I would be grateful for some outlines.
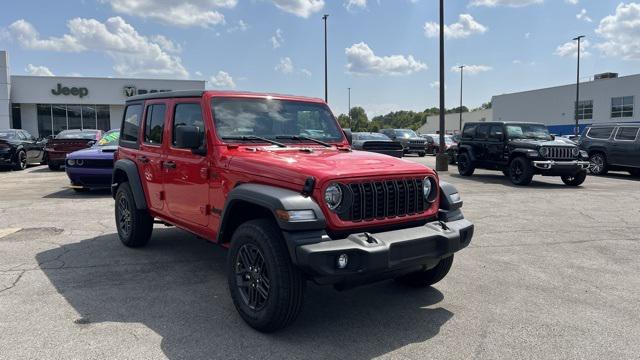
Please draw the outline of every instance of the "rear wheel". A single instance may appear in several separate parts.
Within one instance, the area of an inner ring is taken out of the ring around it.
[[[533,169],[529,161],[522,157],[515,157],[511,162],[509,166],[509,177],[511,181],[514,185],[524,186],[529,184],[532,180],[534,174]]]
[[[257,219],[246,222],[238,227],[233,236],[227,262],[228,284],[232,299],[237,310],[246,323],[257,330],[264,332],[271,332],[284,328],[290,324],[297,318],[302,306],[306,282],[301,273],[292,263],[281,233],[269,219]]]
[[[448,273],[453,263],[454,256],[453,254],[440,260],[438,264],[433,268],[426,270],[422,270],[408,274],[395,278],[396,281],[402,284],[413,287],[426,287],[434,284],[442,280]]]
[[[153,219],[146,210],[140,210],[136,208],[132,191],[128,182],[123,182],[118,188],[115,201],[115,219],[120,240],[125,246],[132,247],[141,247],[147,244],[151,236],[153,228]]]
[[[16,161],[14,165],[13,164],[13,169],[19,171],[23,170],[27,168],[27,156],[24,150],[20,150],[16,155]]]
[[[602,153],[593,153],[589,159],[590,164],[589,167],[589,171],[594,175],[606,175],[608,171],[608,165],[606,160],[606,156]]]
[[[578,186],[582,184],[585,180],[587,176],[587,174],[586,169],[585,171],[581,171],[574,175],[563,175],[561,178],[563,182],[567,185],[572,186]]]
[[[474,173],[475,167],[472,162],[468,154],[466,152],[458,155],[457,161],[458,165],[458,171],[460,175],[465,176],[470,176]]]

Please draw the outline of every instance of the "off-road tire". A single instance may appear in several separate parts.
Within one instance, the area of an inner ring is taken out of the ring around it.
[[[48,168],[52,171],[58,171],[60,169],[60,165],[56,163],[49,161],[47,162]]]
[[[404,275],[394,279],[399,283],[412,287],[425,287],[430,286],[442,280],[448,273],[453,263],[454,256],[453,254],[440,260],[438,264],[433,268],[426,270],[422,270]]]
[[[595,152],[590,155],[589,160],[590,164],[589,166],[589,170],[592,174],[597,176],[600,175],[606,175],[608,172],[608,166],[607,162],[606,155],[600,152]]]
[[[525,186],[531,183],[534,173],[533,168],[529,160],[521,156],[517,156],[510,161],[508,172],[510,181],[515,185],[521,186]]]
[[[426,152],[419,152],[418,155],[420,157],[424,157],[426,154]]]
[[[140,210],[135,207],[135,202],[131,188],[128,182],[124,182],[119,185],[116,193],[115,204],[115,219],[119,237],[121,241],[125,246],[134,248],[144,246],[149,242],[153,228],[153,219],[146,210]]]
[[[23,150],[19,150],[15,158],[15,162],[12,166],[13,170],[17,171],[21,171],[26,169],[28,164],[27,159],[27,155],[25,151]]]
[[[233,235],[227,261],[228,281],[229,290],[234,304],[241,317],[248,325],[261,332],[274,332],[287,326],[293,322],[301,311],[306,283],[302,273],[292,263],[281,232],[270,219],[254,219],[246,222],[239,226]],[[262,258],[261,262],[256,260],[258,265],[253,267],[254,272],[248,271],[245,262],[250,262],[240,255],[243,250],[252,249],[254,255],[249,259],[258,259],[257,252]],[[257,300],[251,306],[249,296],[244,292],[256,291],[251,289],[252,284],[255,290],[262,286],[261,290],[257,296],[261,296],[262,303],[258,304]],[[264,283],[270,284],[266,290],[266,296],[262,296],[265,290]]]
[[[457,163],[458,171],[461,176],[472,176],[475,170],[475,166],[469,156],[466,152],[463,152],[458,155],[457,159]]]
[[[576,175],[565,175],[561,176],[562,181],[567,185],[570,186],[578,186],[582,184],[585,180],[587,176],[587,172],[586,170],[578,172]]]

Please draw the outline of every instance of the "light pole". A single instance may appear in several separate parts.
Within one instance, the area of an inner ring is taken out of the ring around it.
[[[439,76],[440,80],[439,89],[440,102],[439,107],[439,143],[442,145],[438,147],[438,153],[436,156],[436,171],[448,171],[448,160],[447,156],[444,152],[444,146],[442,146],[445,142],[444,131],[445,133],[445,94],[444,47],[444,0],[440,0],[439,3],[440,8],[439,11],[440,22],[439,47]]]
[[[351,110],[351,89],[349,86],[348,91],[348,113],[350,129],[352,126],[352,121],[350,112]]]
[[[574,108],[575,124],[574,135],[579,136],[579,117],[578,112],[579,104],[580,72],[580,49],[581,39],[585,37],[584,35],[580,35],[572,40],[577,41],[577,64],[576,91],[575,110]]]
[[[328,72],[327,57],[327,20],[329,16],[329,14],[324,14],[322,18],[324,22],[324,60],[325,74],[324,72],[325,78],[325,102],[329,103],[328,102],[328,77],[327,70]]]
[[[466,65],[461,65],[460,67],[459,65],[460,73],[460,104],[459,111],[460,115],[459,120],[459,129],[461,133],[462,131],[462,115],[463,109],[462,111],[463,101],[463,70],[465,66]]]

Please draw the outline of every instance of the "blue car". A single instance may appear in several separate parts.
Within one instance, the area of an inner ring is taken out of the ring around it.
[[[116,150],[120,134],[119,130],[112,130],[105,133],[94,145],[89,148],[73,152],[67,155],[65,161],[65,166],[66,172],[71,182],[70,187],[77,192],[83,192],[92,189],[105,189],[110,188],[114,161],[114,154]]]

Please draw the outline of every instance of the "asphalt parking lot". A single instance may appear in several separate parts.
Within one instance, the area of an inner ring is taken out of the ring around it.
[[[455,171],[440,176],[458,187],[465,202],[465,216],[475,222],[477,232],[470,246],[456,255],[452,271],[443,281],[425,290],[408,289],[389,281],[340,293],[327,287],[309,286],[302,314],[293,326],[270,336],[253,331],[241,320],[228,295],[224,267],[226,250],[176,229],[158,226],[148,247],[132,250],[119,244],[113,218],[113,201],[108,192],[77,194],[67,187],[66,175],[40,166],[21,172],[0,171],[0,358],[74,359],[105,358],[130,359],[289,359],[423,359],[432,358],[471,359],[638,359],[640,346],[640,181],[621,173],[603,177],[589,177],[581,188],[566,187],[558,178],[536,177],[529,187],[515,187],[499,172],[478,171],[472,178],[460,178]],[[434,157],[408,159],[433,165]]]

